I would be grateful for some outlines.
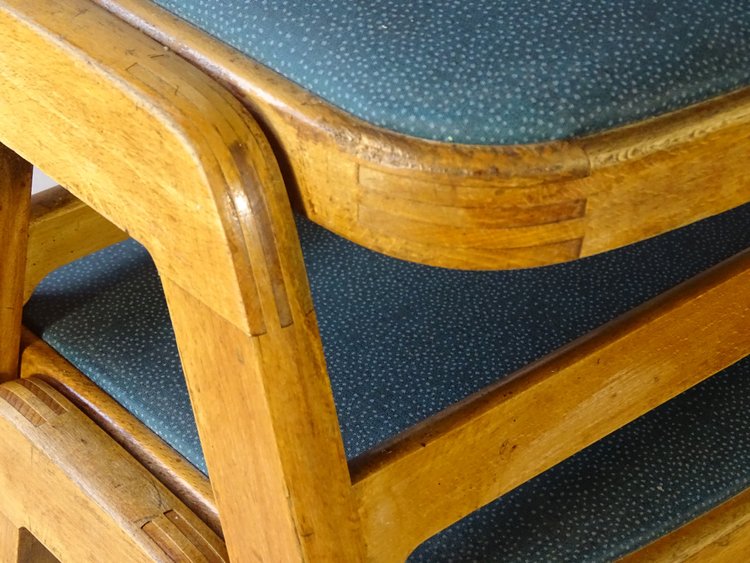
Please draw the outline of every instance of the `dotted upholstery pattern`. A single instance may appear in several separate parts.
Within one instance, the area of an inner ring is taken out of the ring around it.
[[[750,486],[750,361],[748,357],[502,497],[464,519],[420,546],[409,560],[413,563],[464,562],[494,562],[511,563],[613,561],[643,546],[688,522]]]
[[[158,4],[340,108],[375,125],[417,137],[462,143],[493,144],[527,143],[575,137],[672,111],[750,83],[750,8],[745,0],[494,0],[176,0],[154,0]]]
[[[491,272],[454,271],[404,262],[369,251],[302,219],[297,219],[347,455],[351,458],[422,419],[740,251],[750,246],[750,204],[635,245],[578,261],[531,270]],[[503,553],[499,560],[544,560],[562,548],[574,560],[605,560],[618,549],[628,550],[686,520],[704,507],[724,499],[748,484],[747,429],[738,422],[746,389],[723,393],[737,400],[718,400],[679,399],[695,408],[684,415],[679,407],[663,407],[636,422],[622,437],[602,442],[459,524],[429,542],[414,556],[421,560],[485,560],[484,547]],[[43,281],[25,309],[25,323],[200,469],[205,466],[158,277],[143,247],[128,240],[58,270]],[[668,471],[648,469],[649,457],[660,463],[685,448],[675,442],[684,434],[708,453],[695,470],[717,462],[702,491],[696,474],[679,469],[694,462],[683,457]],[[610,506],[601,495],[612,488],[613,506],[638,505],[633,493],[642,487],[654,503],[635,519],[601,527]],[[547,536],[561,539],[562,547],[546,547]],[[719,440],[717,434],[732,431],[746,434]],[[574,532],[554,522],[567,522],[581,530]],[[699,421],[690,428],[672,421]],[[729,449],[716,455],[709,445]],[[552,512],[553,508],[572,512],[566,516]],[[525,489],[536,501],[526,501]],[[543,499],[563,499],[556,505]],[[631,465],[618,460],[623,453]]]

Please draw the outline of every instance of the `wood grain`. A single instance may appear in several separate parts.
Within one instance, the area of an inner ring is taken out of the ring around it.
[[[413,548],[433,534],[695,384],[744,357],[750,349],[750,249],[574,343],[427,420],[350,463],[354,488],[358,499],[365,536],[373,559],[388,561],[404,559]]]
[[[0,267],[0,383],[17,377],[23,298],[24,266],[26,262],[32,166],[7,147],[0,145],[0,249],[2,249],[2,263]]]
[[[565,261],[611,249],[668,231],[750,201],[750,87],[672,113],[584,138],[527,145],[487,146],[450,144],[409,137],[373,126],[336,108],[283,77],[145,0],[97,0],[100,4],[161,41],[227,85],[244,101],[264,128],[272,142],[297,205],[313,221],[360,244],[395,257],[439,266],[474,269],[497,269],[529,267]],[[570,199],[547,200],[549,210],[537,209],[532,213],[519,199],[535,200],[559,188],[574,192],[585,208],[581,231],[573,240],[557,238],[556,208]],[[514,213],[516,226],[527,231],[518,233],[499,229],[490,236],[486,225],[498,225]],[[373,175],[378,177],[379,189],[375,206],[370,186]],[[392,211],[385,216],[371,213],[385,203]],[[461,229],[451,228],[452,217],[462,217]],[[412,204],[416,193],[422,205]]]
[[[20,529],[6,517],[0,513],[0,563],[59,563],[59,560],[53,555],[27,530],[23,528]]]
[[[61,393],[109,434],[112,438],[145,467],[193,512],[209,525],[214,532],[221,536],[221,525],[212,489],[207,477],[113,399],[45,343],[28,330],[24,330],[22,335],[21,378],[40,378]]]
[[[351,486],[328,379],[325,374],[314,317],[299,318],[287,327],[274,327],[270,333],[249,339],[167,280],[165,288],[211,479],[220,511],[225,535],[241,534],[253,549],[253,557],[270,561],[295,559],[300,556],[285,554],[288,547],[279,531],[293,525],[309,560],[359,561],[363,558],[355,507],[351,495]],[[289,512],[279,510],[290,497],[296,500]],[[344,513],[342,507],[350,511],[349,517],[331,517],[334,510]],[[243,374],[231,378],[226,374]]]
[[[0,139],[61,181],[69,191],[147,247],[162,278],[230,555],[235,559],[296,560],[362,559],[361,538],[342,446],[293,219],[276,160],[260,128],[230,94],[190,64],[87,0],[0,1],[0,62],[4,69],[0,97],[15,100],[12,108],[0,105]]]
[[[0,512],[0,563],[19,563],[19,557],[20,531],[17,526]]]
[[[127,238],[125,233],[61,187],[57,186],[36,194],[32,197],[30,217],[28,251],[24,284],[24,301],[28,300],[38,283],[53,270],[86,255]]]
[[[40,426],[31,425],[18,408],[0,399],[0,428],[3,438],[0,448],[0,488],[3,492],[3,512],[17,529],[26,528],[62,561],[206,561],[205,557],[187,555],[177,559],[171,557],[141,529],[158,519],[157,515],[177,510],[189,524],[203,549],[210,549],[217,561],[228,561],[225,549],[220,539],[108,436],[64,398],[40,380],[33,378],[4,384],[1,388],[12,396],[20,397],[35,409],[43,409],[42,405],[60,404],[63,412]],[[183,542],[182,535],[169,530],[166,534],[176,542]]]
[[[517,267],[562,261],[660,231],[750,200],[746,178],[750,89],[630,129],[635,148],[617,136],[523,147],[466,147],[419,141],[351,122],[241,58],[206,58],[206,67],[225,78],[224,62],[242,71],[242,80],[272,80],[277,89],[264,90],[245,81],[236,91],[263,122],[262,129],[226,90],[168,49],[86,0],[0,1],[0,97],[14,102],[0,106],[0,140],[62,181],[75,196],[148,247],[162,278],[231,559],[316,562],[401,559],[422,539],[744,354],[749,348],[746,334],[748,302],[747,255],[618,323],[408,433],[383,451],[352,463],[353,489],[346,462],[296,233],[287,198],[287,187],[310,217],[333,230],[376,249],[413,260],[472,268]],[[174,505],[151,507],[149,519],[90,516],[102,512],[86,491],[97,491],[119,507],[118,483],[109,481],[78,488],[90,475],[64,473],[73,462],[52,460],[16,487],[6,509],[15,526],[36,508],[29,499],[53,494],[59,520],[75,505],[86,508],[67,522],[40,519],[32,528],[46,544],[76,554],[107,544],[119,555],[150,548],[149,557],[205,557],[204,545],[170,515]],[[13,437],[0,445],[0,464],[46,452],[46,436],[74,411],[59,413],[24,384],[7,383],[0,404],[0,431]],[[198,60],[198,49],[218,47],[174,19],[159,23],[172,45]],[[65,457],[81,451],[76,438],[59,446]],[[84,455],[94,457],[113,449],[109,438]],[[90,528],[84,547],[75,545],[73,530]],[[511,413],[533,420],[516,433]],[[728,172],[711,184],[716,166]],[[707,198],[698,185],[714,190],[715,198]],[[603,230],[617,234],[595,242]]]

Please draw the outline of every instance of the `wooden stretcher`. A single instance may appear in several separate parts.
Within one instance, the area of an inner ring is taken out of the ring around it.
[[[750,254],[745,252],[350,462],[345,457],[290,203],[315,222],[355,242],[389,255],[433,265],[477,269],[530,267],[577,259],[660,234],[750,201],[750,88],[651,120],[572,141],[497,147],[455,145],[416,139],[375,128],[341,112],[147,2],[136,0],[1,0],[0,9],[0,251],[0,376],[0,427],[1,552],[7,561],[54,556],[63,561],[398,561],[431,535],[748,354],[750,347]],[[35,337],[22,333],[21,308],[35,286],[52,269],[128,236],[147,246],[162,280],[211,478],[207,480]],[[653,560],[732,559],[750,548],[750,507],[746,493],[634,556]],[[30,201],[31,163],[41,167],[66,187]],[[594,364],[608,366],[582,385],[575,383]],[[525,432],[517,434],[510,420],[524,420]],[[505,441],[514,447],[498,454],[496,444]]]

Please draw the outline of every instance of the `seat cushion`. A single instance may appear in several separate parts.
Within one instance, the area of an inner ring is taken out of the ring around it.
[[[574,262],[531,270],[492,272],[453,271],[399,261],[357,246],[299,218],[298,224],[347,454],[351,458],[435,412],[540,357],[750,245],[750,204],[642,243]],[[638,467],[646,468],[649,458],[659,463],[684,446],[670,444],[688,434],[697,443],[713,444],[713,435],[740,406],[734,401],[706,402],[681,398],[694,406],[694,411],[673,416],[700,422],[684,431],[672,422],[653,422],[676,408],[664,407],[637,422],[633,440],[601,442],[562,466],[540,483],[525,486],[541,499],[526,504],[511,495],[424,546],[417,556],[433,561],[438,551],[462,553],[471,561],[483,546],[517,551],[521,560],[541,547],[524,534],[571,536],[566,549],[579,550],[579,540],[601,558],[607,549],[628,549],[746,486],[748,477],[735,467],[747,450],[740,439],[728,440],[738,448],[715,456],[709,447],[697,468],[719,461],[704,492],[698,474],[686,473],[686,486],[679,471],[646,471],[636,479],[612,471],[628,466],[614,456],[622,451]],[[203,471],[204,463],[159,280],[145,249],[128,240],[58,270],[44,280],[25,309],[26,324]],[[645,517],[634,517],[627,531],[600,544],[601,522],[609,506],[603,495],[617,484],[625,487],[610,493],[624,505],[635,492],[654,497],[647,531]],[[575,512],[562,517],[544,499],[586,490],[590,479],[592,490],[579,500],[561,503]],[[466,539],[488,521],[491,528],[479,541]],[[525,530],[523,537],[508,543],[503,529]],[[664,449],[648,449],[651,443],[663,443]],[[677,485],[657,480],[678,477]],[[733,418],[738,432],[750,433]],[[747,362],[736,368],[747,375]],[[665,519],[675,509],[681,515]],[[696,438],[705,428],[706,438]],[[603,469],[599,478],[592,469]]]
[[[743,249],[750,246],[750,209],[749,205],[637,244],[574,262],[530,270],[479,272],[448,270],[401,261],[364,249],[299,217],[298,226],[347,455],[353,457],[504,376],[524,366]],[[26,307],[24,319],[28,326],[205,472],[205,468],[160,283],[147,252],[131,239],[57,270],[43,281]]]
[[[326,0],[154,0],[158,4],[340,108],[375,125],[422,138],[477,144],[527,143],[578,136],[657,115],[750,84],[750,7],[745,0],[593,0],[585,2],[570,0],[378,0],[374,1]]]

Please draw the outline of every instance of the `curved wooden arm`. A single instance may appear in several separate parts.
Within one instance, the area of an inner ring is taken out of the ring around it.
[[[147,246],[163,273],[246,333],[263,334],[267,322],[287,324],[289,307],[279,265],[258,192],[257,165],[263,166],[270,153],[254,122],[230,96],[189,64],[89,3],[47,0],[37,3],[5,2],[1,60],[6,74],[0,86],[2,127],[0,138],[23,156],[33,155],[38,165],[53,171],[69,190]],[[270,174],[265,189],[284,191],[277,174]],[[259,286],[273,279],[274,296],[267,300]]]
[[[259,128],[235,99],[199,70],[89,0],[1,0],[0,5],[0,141],[55,176],[72,193],[148,247],[162,278],[230,553],[237,560],[329,560],[333,554],[347,561],[361,560],[361,547],[356,539],[358,520],[353,504],[348,473],[295,228],[285,190],[273,154]]]

